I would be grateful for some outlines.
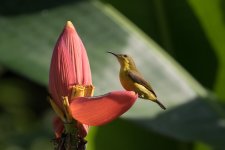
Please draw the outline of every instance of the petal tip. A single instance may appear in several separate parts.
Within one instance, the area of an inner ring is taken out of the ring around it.
[[[75,29],[73,23],[71,21],[67,21],[66,25],[64,26],[67,27]]]
[[[133,91],[127,91],[130,95],[135,97],[138,98],[138,94]]]

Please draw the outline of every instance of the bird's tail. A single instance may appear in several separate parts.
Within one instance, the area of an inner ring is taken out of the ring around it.
[[[166,108],[159,100],[155,100],[157,101],[153,101],[156,102],[162,109],[166,110]]]

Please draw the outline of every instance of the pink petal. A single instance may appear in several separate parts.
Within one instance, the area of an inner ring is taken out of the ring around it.
[[[49,81],[49,91],[54,100],[59,107],[62,107],[62,96],[68,96],[71,94],[70,87],[73,85],[79,84],[84,85],[89,85],[92,83],[91,74],[89,63],[86,51],[84,46],[75,29],[73,25],[69,20],[66,25],[57,42],[53,52],[51,64],[50,68]]]
[[[77,123],[78,135],[82,138],[86,137],[87,134],[89,129],[89,126],[78,122]]]
[[[63,132],[64,128],[64,127],[63,123],[59,117],[55,117],[53,120],[53,127],[55,132],[56,138],[60,138]]]
[[[70,52],[71,57],[72,55],[73,69],[74,73],[76,77],[76,81],[75,84],[87,85],[91,85],[92,83],[91,72],[88,58],[85,47],[84,46],[80,38],[75,29],[74,27],[73,30],[74,34],[73,40],[77,42],[74,42],[74,45],[71,45]]]
[[[92,126],[97,126],[105,124],[117,118],[127,111],[134,103],[136,101],[137,97],[137,96],[134,92],[130,91],[114,91],[116,92],[111,92],[102,96],[94,97],[80,97],[75,99],[71,102],[70,107],[73,118],[84,124],[86,124]]]
[[[91,85],[92,83],[92,79],[90,67],[89,62],[85,48],[83,45],[82,41],[81,43],[81,47],[83,52],[82,55],[82,61],[83,77],[82,84],[85,85]]]

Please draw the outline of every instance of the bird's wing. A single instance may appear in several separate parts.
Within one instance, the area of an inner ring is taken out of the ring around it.
[[[149,83],[145,81],[139,73],[135,71],[128,71],[128,76],[135,82],[142,85],[150,91],[156,96],[156,95]]]

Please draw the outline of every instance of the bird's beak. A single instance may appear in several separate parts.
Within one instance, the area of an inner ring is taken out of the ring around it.
[[[108,51],[107,53],[109,53],[117,57],[118,59],[118,54],[116,54],[112,52]]]

